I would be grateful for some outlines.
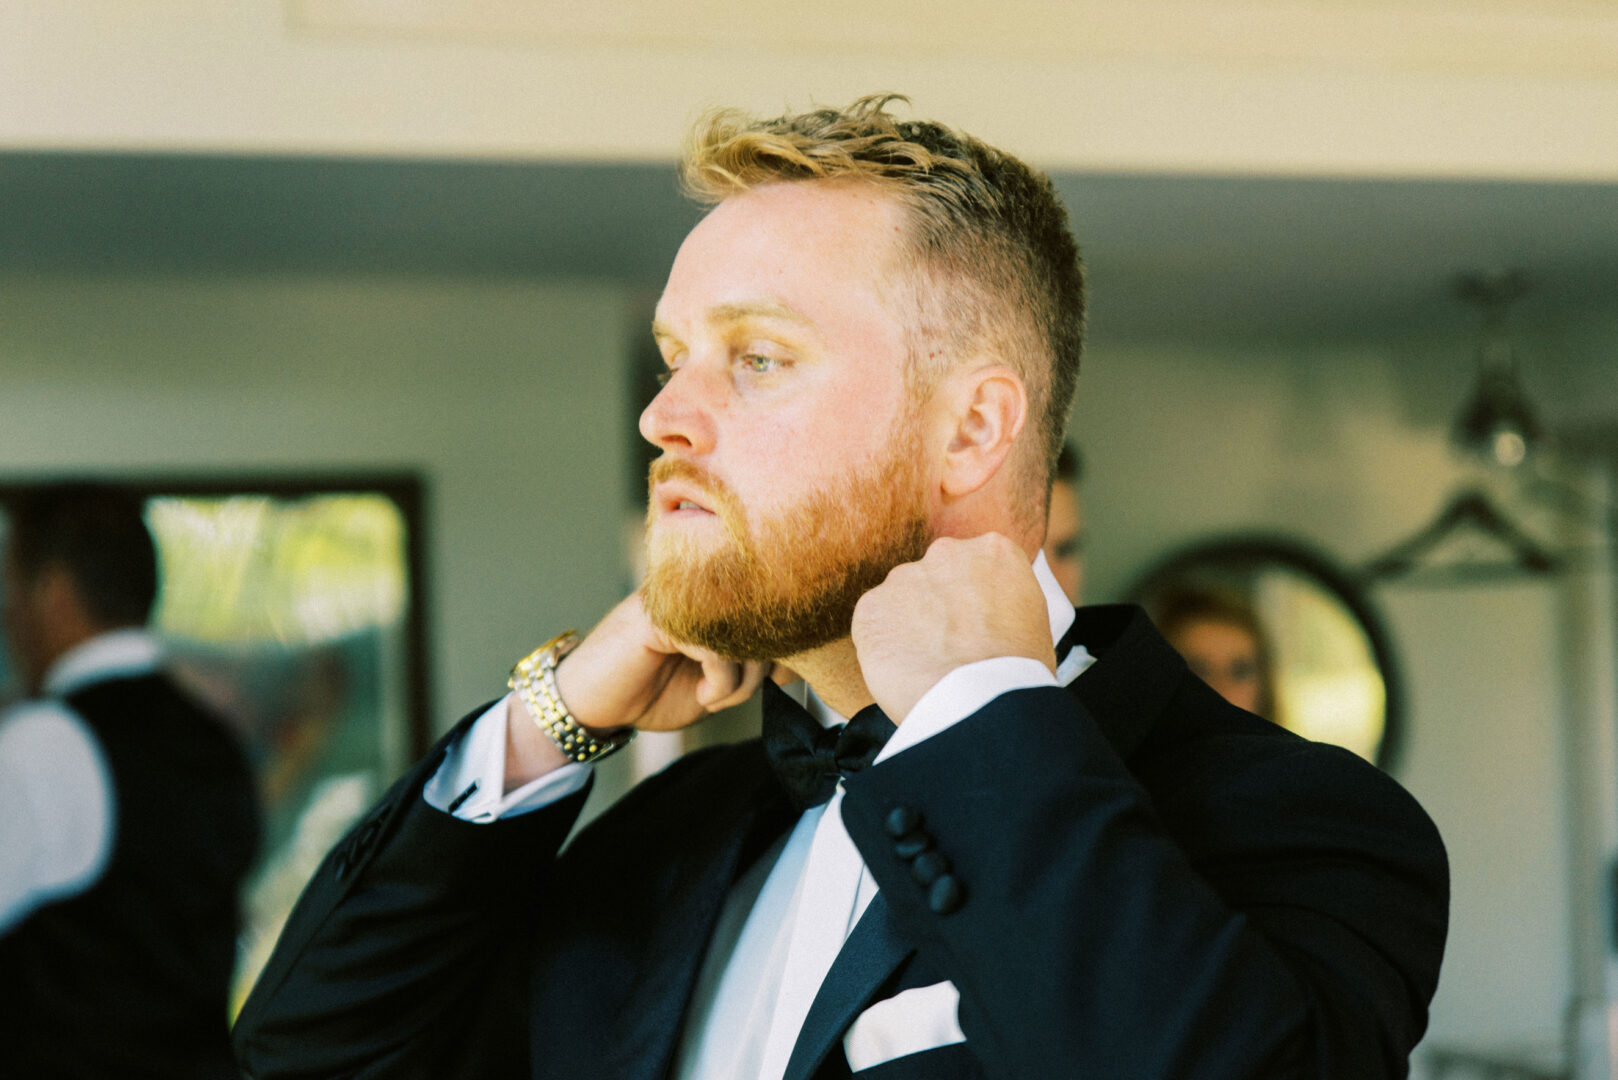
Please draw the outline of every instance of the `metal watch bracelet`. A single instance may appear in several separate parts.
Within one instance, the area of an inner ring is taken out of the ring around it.
[[[577,631],[569,630],[539,647],[515,665],[507,684],[520,698],[537,725],[571,761],[587,763],[606,757],[631,742],[635,733],[633,729],[620,730],[610,735],[595,736],[576,722],[561,699],[555,676],[556,666],[578,642]]]

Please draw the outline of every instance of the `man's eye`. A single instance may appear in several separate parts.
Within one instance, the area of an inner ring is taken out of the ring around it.
[[[656,373],[656,379],[657,383],[660,388],[666,386],[679,369],[667,369]]]
[[[778,365],[777,359],[772,356],[756,353],[749,353],[742,356],[741,361],[744,366],[750,373],[763,374],[774,371]]]

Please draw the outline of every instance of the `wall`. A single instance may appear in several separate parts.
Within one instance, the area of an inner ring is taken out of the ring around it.
[[[1558,619],[1559,597],[1551,584],[1530,580],[1463,589],[1392,585],[1379,590],[1381,605],[1402,634],[1413,721],[1401,778],[1440,826],[1450,853],[1452,895],[1450,933],[1440,993],[1433,1006],[1432,1040],[1444,1044],[1503,1048],[1556,1044],[1571,998],[1571,920],[1569,836],[1565,800],[1558,796],[1567,786]]]
[[[236,278],[48,279],[18,277],[0,281],[0,473],[218,474],[410,468],[420,470],[429,483],[430,603],[436,726],[502,691],[505,672],[518,656],[566,626],[586,627],[623,593],[621,514],[628,447],[621,407],[626,385],[624,304],[618,289],[596,284],[494,280]]]
[[[1348,563],[1360,562],[1403,539],[1434,515],[1453,486],[1473,473],[1444,443],[1445,416],[1412,416],[1397,356],[1384,347],[1280,346],[1261,344],[1249,347],[1164,345],[1111,349],[1099,344],[1085,359],[1070,431],[1086,452],[1091,596],[1117,596],[1148,561],[1181,544],[1219,531],[1282,531],[1299,537]],[[1464,358],[1455,365],[1455,403],[1467,386]]]

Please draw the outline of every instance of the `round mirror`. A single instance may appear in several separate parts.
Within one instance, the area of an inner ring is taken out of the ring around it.
[[[1402,703],[1395,664],[1385,630],[1352,577],[1317,552],[1289,540],[1261,537],[1224,539],[1195,544],[1171,555],[1146,573],[1129,592],[1130,600],[1141,604],[1167,638],[1200,676],[1228,699],[1309,739],[1341,745],[1387,770],[1397,749]]]

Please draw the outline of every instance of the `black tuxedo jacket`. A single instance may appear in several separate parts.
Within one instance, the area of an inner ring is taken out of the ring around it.
[[[1068,687],[1009,692],[954,727],[849,779],[842,814],[880,889],[822,986],[796,1046],[786,1080],[850,1077],[842,1037],[863,1010],[908,989],[952,981],[965,1041],[910,1054],[853,1074],[865,1080],[1251,1078],[1358,1080],[1403,1076],[1437,980],[1447,918],[1447,868],[1439,835],[1416,803],[1385,775],[1342,749],[1310,743],[1228,705],[1189,671],[1136,608],[1081,608],[1078,638],[1100,661]],[[693,753],[637,787],[558,854],[583,797],[491,825],[466,824],[424,804],[420,791],[442,757],[442,747],[400,781],[324,863],[299,903],[234,1032],[239,1058],[252,1077],[389,1077],[656,1080],[668,1075],[687,1003],[720,908],[735,878],[795,822],[757,741]],[[884,827],[892,810],[910,806],[966,891],[957,909],[938,915]]]

